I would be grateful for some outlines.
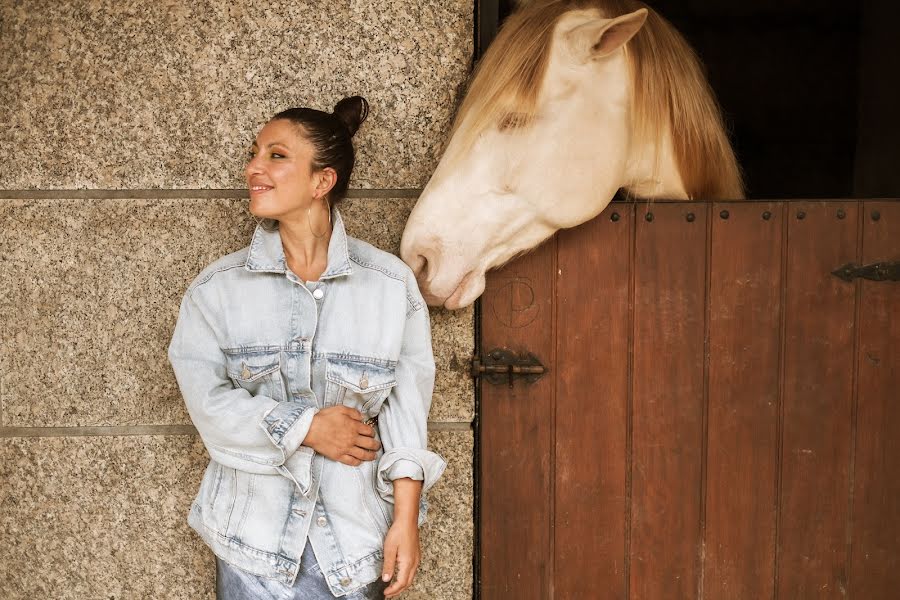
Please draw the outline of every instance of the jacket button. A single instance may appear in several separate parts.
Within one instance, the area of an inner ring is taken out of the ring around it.
[[[359,387],[364,390],[368,387],[368,379],[366,374],[363,374],[359,382]]]
[[[247,367],[246,364],[243,364],[243,368],[241,374],[241,376],[245,379],[249,379],[251,375],[251,373]]]
[[[340,580],[340,585],[345,587],[351,584],[351,579],[346,577]]]
[[[325,527],[327,524],[327,519],[323,516],[321,516],[317,518],[317,525],[321,527]]]
[[[324,294],[323,290],[316,288],[313,292],[313,297],[318,300],[323,298]]]

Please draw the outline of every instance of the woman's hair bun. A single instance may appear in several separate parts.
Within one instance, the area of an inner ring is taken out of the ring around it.
[[[335,105],[333,113],[345,124],[349,131],[352,137],[365,120],[369,111],[368,102],[362,96],[351,96],[341,100]]]

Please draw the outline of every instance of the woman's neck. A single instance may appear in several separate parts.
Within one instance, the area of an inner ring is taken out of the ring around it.
[[[279,231],[287,265],[292,272],[305,281],[317,281],[327,267],[328,249],[332,231],[329,225],[320,238],[314,235],[305,219],[303,223],[280,222]]]

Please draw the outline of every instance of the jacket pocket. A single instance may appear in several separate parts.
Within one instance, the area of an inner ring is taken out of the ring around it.
[[[341,358],[328,358],[327,366],[326,405],[331,406],[341,404],[357,409],[369,418],[376,417],[392,387],[396,385],[395,368],[385,364]]]
[[[235,386],[245,389],[253,396],[262,395],[270,397],[277,401],[285,401],[285,388],[284,381],[281,375],[281,356],[278,350],[262,349],[256,350],[252,349],[226,350],[225,353],[227,374]]]

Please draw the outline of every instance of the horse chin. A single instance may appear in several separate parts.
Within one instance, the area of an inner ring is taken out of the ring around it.
[[[471,305],[484,291],[486,283],[485,273],[482,271],[470,271],[461,281],[454,291],[443,303],[444,307],[450,310],[457,310]]]

